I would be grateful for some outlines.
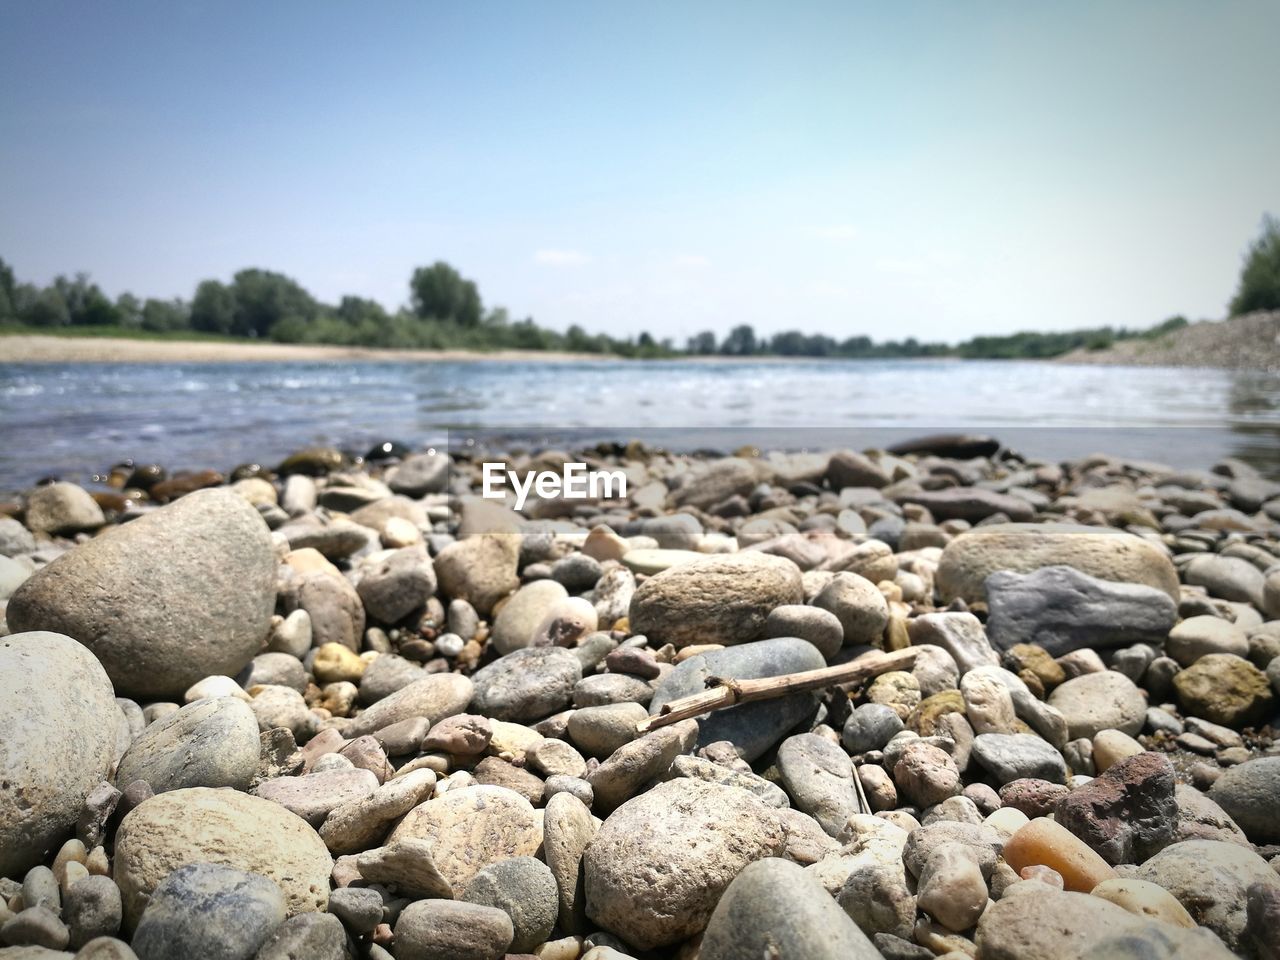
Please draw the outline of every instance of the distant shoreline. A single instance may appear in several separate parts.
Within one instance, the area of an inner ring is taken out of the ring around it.
[[[466,362],[584,363],[589,362],[705,362],[720,363],[743,362],[785,363],[800,362],[859,362],[859,358],[756,355],[742,357],[721,355],[682,355],[653,359],[631,358],[609,353],[577,353],[561,351],[519,350],[476,351],[460,349],[437,350],[360,347],[339,345],[207,340],[161,340],[17,333],[0,335],[0,363],[41,364],[72,363],[196,363],[205,364],[259,362],[263,363],[364,361],[407,363]],[[889,358],[899,360],[925,359],[959,362],[955,357]]]
[[[625,359],[611,355],[542,351],[504,350],[485,352],[451,349],[438,350],[369,348],[337,345],[134,339],[16,334],[0,336],[0,363],[204,363],[373,361],[396,362],[465,362],[476,361],[565,362]]]

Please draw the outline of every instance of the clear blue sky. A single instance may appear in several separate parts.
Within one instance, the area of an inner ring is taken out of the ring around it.
[[[1280,122],[1276,67],[1280,3],[1120,0],[1106,2],[640,3],[76,2],[0,0],[0,254],[30,281],[85,269],[109,292],[189,297],[197,281],[253,265],[284,271],[327,300],[349,291],[401,305],[412,266],[443,258],[477,281],[486,301],[551,326],[677,337],[748,321],[763,333],[791,327],[830,333],[954,340],[975,333],[1102,324],[1147,325],[1174,313],[1220,317],[1263,210],[1280,211]]]

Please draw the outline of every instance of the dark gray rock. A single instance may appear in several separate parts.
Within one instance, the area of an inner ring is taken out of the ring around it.
[[[375,566],[365,572],[357,587],[357,592],[367,612],[378,621],[389,624],[397,622],[424,604],[435,593],[437,582],[431,559],[422,547],[408,547],[393,551]]]
[[[225,866],[207,863],[196,863],[177,868],[156,887],[140,919],[131,944],[140,960],[190,960],[193,956],[211,960],[250,960],[286,917],[285,899],[278,886],[266,877]]]
[[[1262,757],[1226,769],[1209,790],[1208,796],[1230,816],[1255,844],[1269,844],[1280,843],[1280,779],[1280,757]]]
[[[776,763],[781,780],[797,808],[812,816],[829,836],[840,838],[850,816],[861,812],[853,777],[854,773],[850,758],[841,747],[816,734],[806,733],[787,738],[778,749]]]
[[[512,919],[513,939],[507,951],[513,953],[528,953],[548,939],[557,919],[559,907],[559,894],[556,880],[548,866],[536,858],[527,856],[507,859],[483,868],[468,882],[458,899],[468,902],[501,909]]]
[[[110,676],[117,694],[147,700],[177,698],[196,681],[211,675],[235,676],[260,649],[269,632],[276,599],[277,562],[269,530],[256,510],[242,497],[228,490],[201,490],[80,545],[36,573],[19,588],[5,611],[11,631],[53,630],[75,638],[88,645]]]
[[[821,653],[808,642],[795,638],[779,638],[745,644],[691,657],[678,665],[659,683],[649,707],[650,715],[656,715],[664,703],[704,690],[706,677],[713,676],[741,679],[753,679],[822,668],[826,665]],[[778,699],[738,705],[699,718],[699,747],[722,740],[732,741],[746,761],[754,761],[784,736],[814,708],[815,700],[812,694],[804,693]]]
[[[842,734],[842,742],[850,754],[859,754],[882,749],[892,737],[904,729],[904,723],[895,711],[886,704],[868,703],[859,706],[852,711],[845,723]]]
[[[1054,657],[1085,647],[1096,649],[1127,646],[1142,642],[1162,642],[1178,618],[1175,604],[1165,592],[1150,586],[1099,579],[1064,565],[1044,567],[1026,575],[1004,570],[992,574],[984,581],[989,607],[987,635],[996,647],[1006,650],[1020,643],[1037,644]]]
[[[340,919],[346,928],[356,935],[369,934],[383,919],[383,896],[375,889],[358,887],[342,887],[331,892],[327,911]]]
[[[354,956],[347,934],[340,920],[331,914],[317,913],[303,913],[290,918],[280,925],[257,953],[255,960],[351,960]]]
[[[915,504],[926,507],[936,520],[960,519],[976,522],[999,513],[1004,515],[1014,522],[1028,522],[1034,518],[1035,511],[1027,501],[1018,497],[981,488],[967,487],[953,487],[947,489],[899,494],[895,499],[899,504]]]
[[[520,722],[539,720],[567,707],[571,703],[574,687],[582,678],[581,662],[570,651],[552,647],[523,648],[498,659],[473,675],[474,693],[471,710],[495,719]]]
[[[709,920],[700,949],[700,960],[755,960],[772,956],[813,960],[881,960],[880,952],[810,873],[794,863],[770,857],[747,866],[728,887]]]
[[[980,734],[974,739],[971,756],[988,771],[1000,785],[1024,778],[1045,780],[1055,783],[1065,783],[1067,775],[1066,764],[1061,754],[1048,742],[1032,734],[991,734]]]

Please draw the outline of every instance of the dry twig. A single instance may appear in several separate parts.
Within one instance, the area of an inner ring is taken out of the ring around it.
[[[800,692],[865,681],[890,671],[911,669],[916,657],[916,651],[908,649],[886,654],[873,651],[845,664],[792,674],[755,679],[707,677],[705,691],[668,702],[658,713],[637,724],[638,733],[643,734],[655,729],[715,710],[749,702],[772,699]]]

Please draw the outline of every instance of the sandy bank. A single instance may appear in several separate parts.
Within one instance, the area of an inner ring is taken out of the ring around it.
[[[68,337],[19,334],[0,337],[0,362],[29,363],[201,363],[377,361],[391,362],[492,361],[557,362],[615,360],[621,358],[563,352],[510,350],[485,353],[462,350],[397,350],[327,345],[193,341],[136,340],[117,338]]]

